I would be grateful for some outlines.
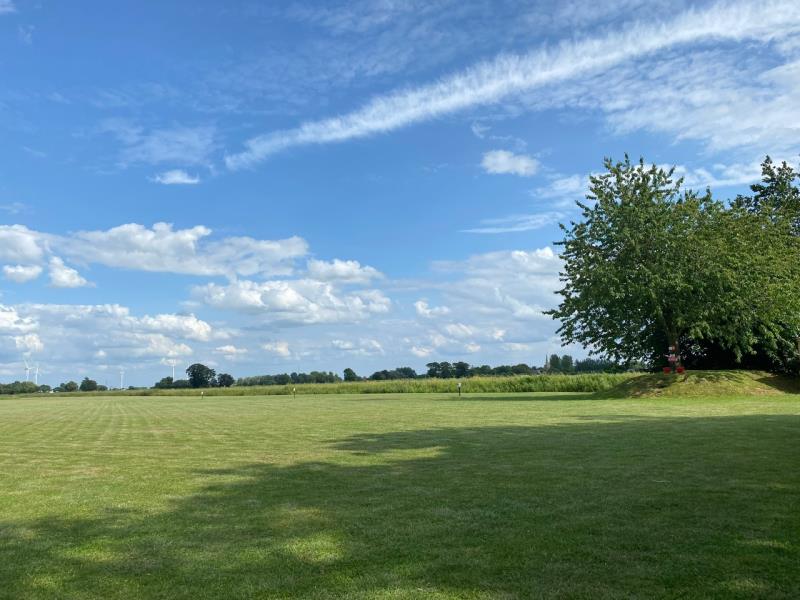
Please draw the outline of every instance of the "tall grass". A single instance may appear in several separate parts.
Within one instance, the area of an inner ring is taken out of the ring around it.
[[[248,386],[224,388],[188,389],[148,389],[122,390],[97,393],[103,395],[158,396],[197,396],[201,391],[208,396],[290,395],[295,388],[297,394],[354,394],[407,393],[456,393],[458,379],[431,379],[368,381],[315,384],[297,384],[262,386]],[[546,392],[594,392],[607,390],[638,374],[629,373],[592,373],[569,375],[540,375],[497,377],[474,377],[461,380],[463,393]]]

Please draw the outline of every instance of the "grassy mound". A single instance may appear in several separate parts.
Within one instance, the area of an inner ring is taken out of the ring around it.
[[[691,371],[679,375],[671,374],[644,374],[628,379],[614,387],[597,395],[604,397],[619,398],[642,397],[687,397],[752,396],[778,395],[788,393],[800,393],[800,380],[761,371]]]

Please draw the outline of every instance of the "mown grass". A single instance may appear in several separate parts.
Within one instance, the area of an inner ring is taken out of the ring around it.
[[[475,394],[460,399],[450,394],[203,398],[5,398],[0,401],[0,598],[434,598],[800,598],[800,403],[795,396],[597,400],[590,394]]]

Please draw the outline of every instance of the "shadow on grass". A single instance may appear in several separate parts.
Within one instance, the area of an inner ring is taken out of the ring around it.
[[[780,392],[790,394],[800,394],[800,377],[763,375],[755,378],[755,380],[764,385],[769,386]]]
[[[610,417],[609,422],[577,422],[550,426],[450,428],[358,435],[330,441],[330,462],[307,462],[284,466],[262,463],[196,473],[218,480],[190,496],[174,500],[166,511],[154,514],[112,509],[85,519],[44,518],[28,522],[0,522],[0,597],[13,598],[330,598],[725,597],[800,597],[800,503],[800,417],[781,414],[692,419]]]

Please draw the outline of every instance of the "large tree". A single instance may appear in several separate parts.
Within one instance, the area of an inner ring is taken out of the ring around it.
[[[98,389],[98,385],[96,381],[85,377],[82,381],[79,387],[80,391],[95,391]]]
[[[578,202],[583,219],[562,227],[564,234],[562,257],[564,261],[562,303],[551,314],[562,322],[559,331],[566,342],[580,342],[596,352],[618,361],[646,360],[661,365],[670,346],[679,348],[679,356],[694,348],[715,345],[737,360],[756,351],[761,340],[774,340],[787,323],[797,323],[800,313],[797,245],[787,233],[787,226],[776,224],[772,216],[715,201],[708,190],[704,195],[682,188],[682,180],[673,178],[673,172],[626,159],[620,163],[605,160],[606,173],[591,177],[588,202]]]
[[[214,385],[216,373],[215,370],[199,363],[196,363],[189,366],[186,371],[191,387],[195,388],[210,387]]]
[[[232,375],[226,373],[222,373],[217,376],[217,385],[221,387],[230,387],[236,382]]]

